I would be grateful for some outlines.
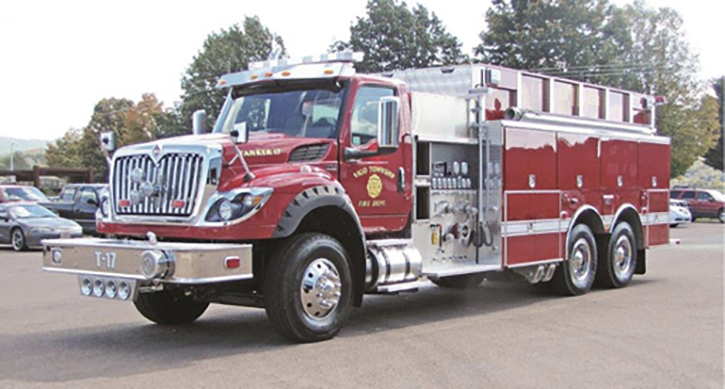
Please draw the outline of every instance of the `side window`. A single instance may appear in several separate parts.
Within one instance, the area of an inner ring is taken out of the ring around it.
[[[682,195],[682,199],[694,199],[695,197],[695,192],[693,191],[685,191],[683,197]]]
[[[80,203],[83,204],[88,204],[90,200],[94,200],[97,204],[98,202],[97,196],[95,192],[92,188],[91,188],[83,188],[80,195]]]
[[[60,196],[60,200],[63,201],[73,201],[75,195],[76,189],[75,187],[66,187],[62,192]]]
[[[389,88],[368,86],[368,87],[363,86],[358,90],[354,105],[350,126],[352,139],[351,144],[357,146],[366,144],[377,137],[378,107],[378,100],[383,97],[394,96],[394,90]]]
[[[678,198],[681,191],[677,190],[674,190],[670,192],[670,198],[672,199],[676,199]]]
[[[698,192],[697,195],[697,199],[699,200],[708,201],[712,199],[712,197],[709,193],[705,192]]]

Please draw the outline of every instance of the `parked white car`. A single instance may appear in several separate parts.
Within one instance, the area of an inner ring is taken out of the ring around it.
[[[692,216],[687,204],[685,201],[681,200],[670,199],[669,208],[669,219],[670,227],[676,227],[680,224],[686,224],[691,222]]]

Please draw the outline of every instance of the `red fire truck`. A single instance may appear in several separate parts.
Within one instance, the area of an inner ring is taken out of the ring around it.
[[[45,240],[43,270],[76,275],[83,296],[132,301],[143,316],[159,324],[179,325],[195,321],[211,303],[263,307],[281,334],[296,341],[318,341],[335,337],[354,306],[360,306],[366,293],[390,294],[416,290],[430,282],[445,288],[477,287],[490,273],[513,272],[565,295],[583,295],[595,284],[613,289],[628,286],[634,274],[645,274],[645,249],[668,242],[669,138],[658,136],[654,124],[656,101],[652,96],[483,64],[406,70],[374,75],[357,74],[353,66],[358,54],[341,53],[295,60],[276,60],[251,64],[249,70],[220,77],[217,85],[229,92],[211,134],[203,134],[205,113],[194,114],[194,135],[120,148],[110,159],[110,189],[98,208],[97,227],[107,238]],[[110,150],[113,139],[103,138]]]

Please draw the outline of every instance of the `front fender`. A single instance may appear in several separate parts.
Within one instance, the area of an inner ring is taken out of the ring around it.
[[[359,227],[360,225],[359,219],[350,201],[349,197],[345,194],[344,189],[337,183],[333,183],[335,184],[315,186],[305,189],[292,199],[286,208],[279,221],[273,236],[275,238],[281,238],[289,236],[296,230],[300,223],[308,214],[316,209],[323,207],[330,206],[336,207],[341,209],[350,215]],[[358,233],[363,236],[361,228]]]

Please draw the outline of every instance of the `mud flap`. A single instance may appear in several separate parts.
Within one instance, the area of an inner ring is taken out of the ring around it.
[[[636,264],[635,271],[634,273],[638,275],[642,275],[646,273],[646,250],[641,249],[637,251],[637,259]]]

